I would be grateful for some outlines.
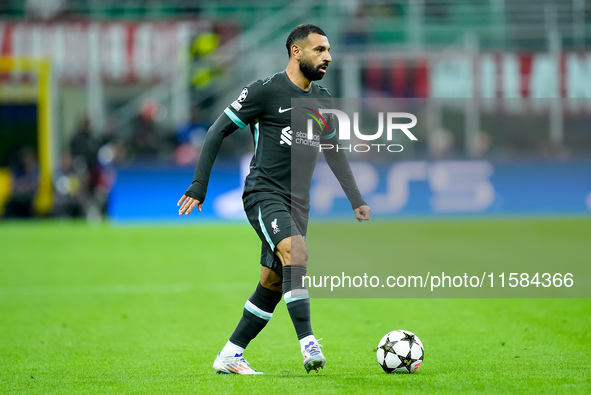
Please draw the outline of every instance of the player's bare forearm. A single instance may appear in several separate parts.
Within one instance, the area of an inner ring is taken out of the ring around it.
[[[196,199],[183,195],[177,203],[177,206],[180,206],[179,211],[179,215],[184,215],[182,214],[188,215],[192,212],[195,207],[197,207],[199,212],[201,212],[203,203]]]
[[[359,222],[368,221],[370,218],[370,214],[371,208],[367,205],[362,205],[354,210],[355,214],[356,217]]]

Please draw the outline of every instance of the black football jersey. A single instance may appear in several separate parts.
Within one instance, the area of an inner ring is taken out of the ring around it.
[[[185,194],[202,202],[205,198],[212,167],[223,139],[238,128],[243,129],[249,126],[254,141],[254,153],[250,166],[250,171],[245,182],[243,198],[245,208],[249,208],[258,201],[268,199],[280,199],[287,204],[304,212],[309,211],[309,193],[314,169],[321,144],[326,144],[334,147],[338,146],[338,141],[334,118],[321,113],[321,109],[331,109],[330,92],[313,82],[309,91],[302,90],[290,81],[284,70],[264,80],[256,81],[244,88],[237,99],[229,105],[208,131],[198,163],[195,170],[193,182]],[[354,209],[364,204],[344,152],[336,150],[323,150],[328,164],[340,183]]]
[[[250,166],[250,172],[246,178],[243,196],[245,208],[260,200],[279,197],[304,211],[309,209],[309,192],[320,143],[329,143],[336,138],[334,123],[330,117],[319,114],[319,109],[330,107],[330,92],[315,83],[311,83],[311,88],[307,91],[301,89],[291,82],[284,71],[263,80],[255,81],[243,89],[238,98],[226,108],[225,113],[240,129],[249,125],[254,140],[254,153]],[[298,99],[295,108],[291,99]]]

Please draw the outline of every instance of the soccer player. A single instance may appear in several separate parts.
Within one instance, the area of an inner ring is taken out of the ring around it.
[[[262,269],[259,284],[244,306],[242,317],[226,345],[219,353],[213,365],[216,373],[261,374],[249,366],[243,355],[245,349],[271,319],[274,309],[283,296],[301,346],[306,372],[324,367],[326,360],[311,328],[309,296],[301,278],[306,275],[308,252],[305,242],[309,208],[309,190],[321,139],[336,147],[338,143],[335,129],[326,122],[309,135],[297,137],[291,126],[292,99],[306,99],[307,107],[314,106],[319,110],[330,97],[330,92],[313,82],[323,77],[331,60],[329,42],[323,30],[314,25],[304,24],[294,28],[287,38],[286,45],[289,56],[287,68],[266,79],[255,81],[243,89],[239,96],[212,125],[206,136],[201,155],[195,170],[193,182],[177,204],[180,215],[189,215],[196,206],[201,212],[212,167],[223,139],[230,134],[249,125],[254,141],[254,153],[244,187],[243,202],[248,219],[262,241],[261,260]],[[342,150],[323,150],[326,160],[348,197],[358,222],[369,220],[371,210],[364,201],[357,187],[347,159]]]

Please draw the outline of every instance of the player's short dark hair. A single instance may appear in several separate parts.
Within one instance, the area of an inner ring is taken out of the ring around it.
[[[289,56],[291,56],[291,52],[290,49],[294,42],[297,41],[302,40],[308,37],[310,33],[315,33],[326,37],[325,32],[319,27],[315,25],[311,24],[300,24],[292,29],[286,41],[286,46]]]

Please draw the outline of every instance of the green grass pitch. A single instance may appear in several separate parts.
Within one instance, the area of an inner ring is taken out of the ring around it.
[[[254,232],[247,224],[182,226],[89,226],[83,223],[33,222],[0,224],[0,393],[285,393],[591,393],[591,299],[338,299],[316,298],[312,300],[312,323],[328,361],[319,374],[305,372],[295,333],[282,301],[268,326],[251,344],[245,355],[255,369],[265,372],[264,376],[248,377],[215,374],[211,366],[215,356],[234,329],[245,302],[258,281],[260,244]],[[399,262],[456,259],[481,250],[483,256],[492,256],[499,251],[528,251],[527,259],[535,260],[554,255],[589,265],[591,219],[460,220],[404,221],[390,225],[395,230],[397,244],[417,247],[398,250]],[[375,348],[382,335],[393,329],[408,329],[418,334],[425,346],[425,361],[417,373],[412,375],[387,375],[376,364]],[[444,246],[446,251],[430,252],[428,245]],[[338,233],[343,225],[321,225]],[[471,251],[461,242],[468,237],[473,242]],[[365,233],[380,225],[361,224]],[[314,265],[314,250],[309,265]],[[487,236],[475,241],[478,234]]]

